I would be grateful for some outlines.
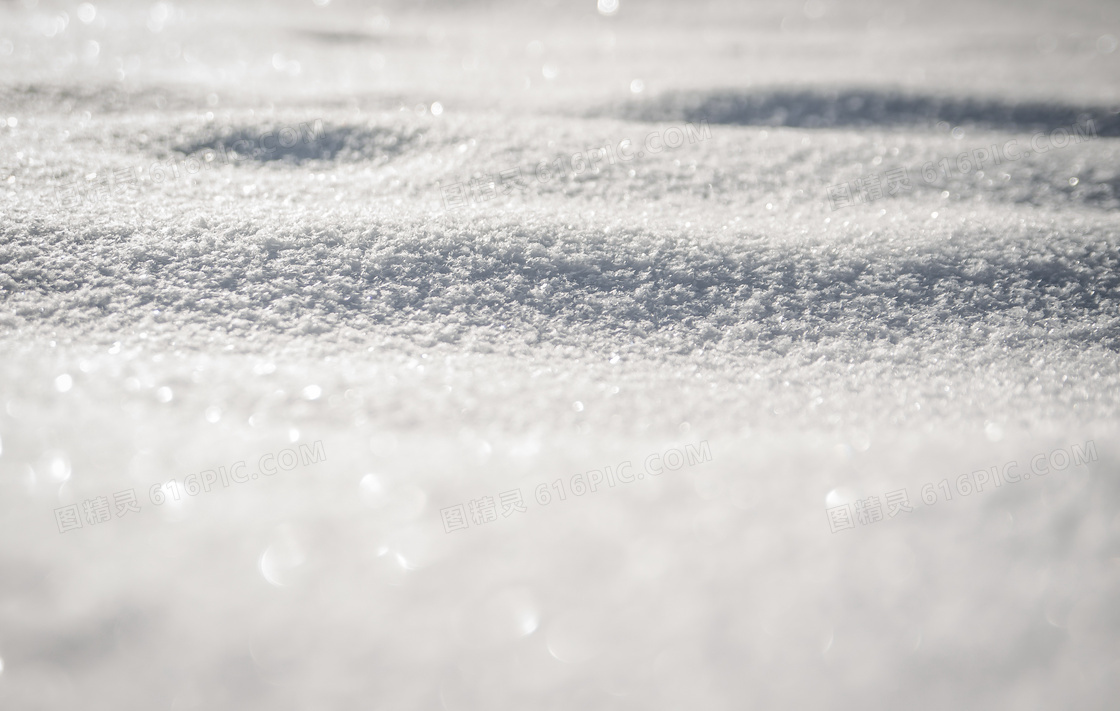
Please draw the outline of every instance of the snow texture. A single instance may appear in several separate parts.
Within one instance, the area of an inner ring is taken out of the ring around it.
[[[1120,412],[1120,12],[1113,3],[637,3],[552,2],[248,3],[56,3],[40,0],[0,8],[0,709],[742,709],[1114,709],[1120,686]],[[91,524],[83,505],[131,488],[141,510]],[[910,188],[855,197],[901,168]],[[260,459],[287,449],[303,459],[270,476]],[[76,504],[83,526],[60,534],[56,510]],[[193,496],[186,477],[221,468],[221,477]],[[904,489],[913,511],[888,513],[886,493]],[[469,526],[446,533],[445,509],[461,505]],[[520,489],[525,511],[503,513],[501,493]],[[856,522],[871,496],[882,502],[882,521]],[[854,525],[834,533],[829,511],[846,505]],[[223,483],[237,461],[257,478]],[[573,476],[610,481],[579,495]],[[844,184],[853,204],[837,208],[835,188]],[[494,521],[471,517],[494,499]]]

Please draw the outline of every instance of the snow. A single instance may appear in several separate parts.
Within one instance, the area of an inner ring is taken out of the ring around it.
[[[612,15],[591,2],[461,3],[96,4],[95,9],[40,1],[0,7],[0,619],[0,709],[181,709],[830,708],[1109,708],[1119,688],[1117,423],[1120,275],[1117,9],[1111,5],[796,3],[621,3]],[[911,190],[831,210],[828,187],[905,167]],[[828,509],[877,497],[884,519],[831,533]],[[132,489],[142,510],[91,525],[82,504]],[[1022,157],[960,170],[958,158],[1015,140]],[[1060,146],[1052,130],[1093,120],[1094,132]],[[77,504],[84,526],[60,534],[56,509]],[[886,494],[903,488],[914,511],[888,514]],[[462,504],[469,526],[446,533],[444,511]],[[647,137],[675,131],[686,139],[654,154]],[[519,488],[526,511],[503,515],[502,494]],[[471,521],[484,496],[495,500],[495,521]],[[520,168],[523,186],[503,191],[501,173]],[[288,450],[301,459],[292,469],[266,470]],[[254,478],[225,483],[239,461]],[[302,459],[321,442],[324,461]],[[1031,150],[1039,131],[1054,146]]]

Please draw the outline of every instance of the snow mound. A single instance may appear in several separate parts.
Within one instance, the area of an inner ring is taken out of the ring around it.
[[[696,347],[724,341],[727,346],[748,341],[894,338],[980,331],[1009,345],[1050,338],[1120,348],[1120,270],[1117,263],[1117,236],[1104,226],[1086,226],[1080,235],[1049,234],[1038,226],[1005,225],[999,230],[941,227],[903,242],[872,235],[850,234],[791,242],[751,232],[724,239],[649,232],[638,228],[603,234],[584,225],[568,229],[549,224],[525,225],[508,219],[470,220],[445,218],[427,222],[357,219],[343,225],[290,216],[265,220],[228,215],[158,234],[124,226],[107,231],[77,227],[47,238],[24,226],[7,226],[0,252],[0,276],[10,309],[22,318],[72,325],[122,319],[135,325],[155,309],[161,321],[204,323],[229,319],[230,328],[291,330],[310,320],[325,328],[340,321],[359,328],[381,324],[400,330],[424,323],[454,342],[472,328],[519,328],[559,341],[591,334],[644,337],[659,331]]]
[[[362,162],[397,156],[423,140],[425,133],[422,127],[347,125],[323,125],[322,119],[292,125],[275,122],[200,130],[173,146],[176,151],[189,155],[209,151],[224,153],[232,151],[251,160],[263,162],[276,161],[299,163],[311,161]]]

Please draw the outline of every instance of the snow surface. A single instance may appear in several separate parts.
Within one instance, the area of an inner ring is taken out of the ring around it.
[[[626,2],[610,17],[588,2],[402,3],[97,3],[94,9],[43,0],[0,6],[0,441],[0,709],[578,709],[907,708],[1115,709],[1120,685],[1120,504],[1118,426],[1120,323],[1120,9],[1114,3]],[[1092,119],[1094,138],[926,182],[922,166],[1052,131]],[[185,476],[319,443],[327,460],[190,496]],[[957,477],[1015,462],[1024,475],[1034,455],[1088,451],[1096,460],[961,496]],[[691,123],[703,140],[561,174],[553,161],[629,139],[634,151]],[[59,534],[54,510],[132,488],[142,511]],[[445,534],[441,509],[520,488],[527,511]],[[913,511],[834,533],[825,509],[906,488]],[[830,210],[827,187],[906,167],[912,190]],[[520,167],[526,188],[454,207],[444,191]],[[576,496],[571,477],[628,461],[643,478]],[[654,476],[644,462],[674,450],[712,456]]]

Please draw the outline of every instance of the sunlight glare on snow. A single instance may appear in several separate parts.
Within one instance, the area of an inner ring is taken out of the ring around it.
[[[617,13],[620,5],[619,0],[598,0],[597,8],[599,13],[605,16],[610,16]]]
[[[261,555],[258,561],[258,569],[264,579],[271,584],[278,587],[285,587],[296,581],[299,570],[306,562],[306,553],[303,546],[297,538],[294,532],[289,526],[283,525],[277,529],[275,540]]]
[[[322,395],[322,388],[314,383],[303,388],[302,393],[303,397],[308,400],[317,400]]]
[[[838,487],[828,492],[825,499],[826,507],[832,507],[841,505],[853,501],[860,497],[857,491],[847,487]]]
[[[49,465],[49,469],[51,477],[54,481],[61,483],[70,479],[72,472],[70,461],[64,454],[54,454],[51,458]]]

